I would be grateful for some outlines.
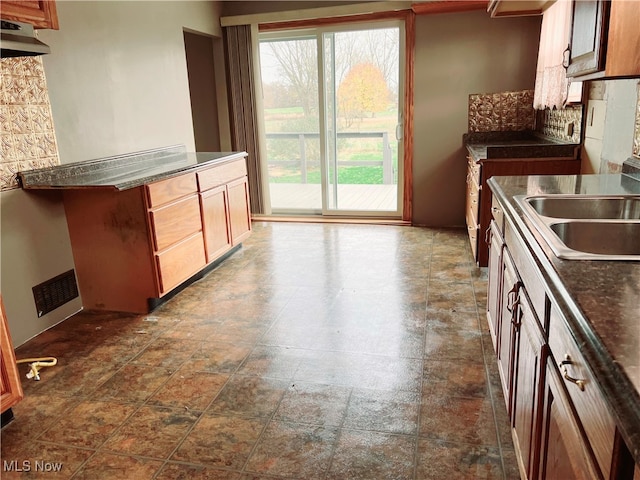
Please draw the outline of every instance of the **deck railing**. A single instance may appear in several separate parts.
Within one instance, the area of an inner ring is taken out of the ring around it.
[[[388,132],[339,132],[337,135],[338,139],[347,138],[382,138],[382,160],[377,160],[365,161],[351,160],[347,161],[338,159],[337,166],[382,166],[383,176],[383,184],[395,184],[395,179],[391,147],[389,141]],[[299,158],[291,160],[282,160],[268,159],[268,163],[269,167],[278,165],[295,166],[300,166],[301,176],[301,183],[307,184],[307,168],[310,163],[307,158],[306,147],[306,139],[315,139],[319,138],[319,133],[308,132],[300,133],[279,132],[277,133],[266,133],[267,140],[288,139],[286,140],[298,139],[298,150]]]

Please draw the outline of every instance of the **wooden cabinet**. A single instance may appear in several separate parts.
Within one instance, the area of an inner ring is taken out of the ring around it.
[[[538,326],[535,313],[524,288],[519,290],[515,327],[518,331],[516,350],[514,357],[512,395],[513,399],[511,416],[512,426],[512,435],[520,469],[523,479],[530,479],[537,478],[537,446],[538,427],[537,423],[538,415],[539,393],[543,378],[542,360],[546,351],[544,338]]]
[[[638,19],[640,15],[640,3],[636,1],[618,0],[585,0],[574,2],[569,62],[567,70],[567,76],[582,80],[601,78],[630,77],[640,76],[640,29],[638,29]]]
[[[51,29],[59,29],[57,13],[55,1],[51,0],[3,0],[0,3],[0,17],[4,20],[9,20],[31,24],[36,28]]]
[[[177,287],[201,273],[205,267],[245,239],[251,233],[251,221],[248,199],[245,159],[241,158],[215,165],[207,166],[167,179],[121,191],[109,188],[64,189],[64,202],[79,286],[85,308],[146,313]],[[210,187],[203,192],[202,186]]]
[[[572,26],[570,40],[569,62],[567,68],[567,77],[579,77],[603,71],[604,67],[607,27],[609,12],[609,2],[598,0],[573,1],[572,14]]]
[[[565,479],[633,479],[633,464],[605,400],[576,340],[573,336],[565,319],[542,277],[531,253],[510,218],[503,216],[503,206],[495,202],[490,230],[487,314],[489,328],[496,351],[503,392],[509,415],[512,436],[522,478],[546,480]]]
[[[148,207],[149,231],[152,238],[159,297],[164,295],[204,267],[206,262],[202,232],[202,225],[197,190],[196,173],[190,173],[146,185]]]
[[[548,358],[546,369],[546,377],[542,413],[542,432],[540,446],[540,479],[584,480],[601,478],[590,451],[588,443],[584,437],[563,387],[561,379],[552,359]]]
[[[198,177],[207,262],[212,262],[231,248],[244,240],[251,232],[250,208],[246,162],[241,159],[229,163],[222,168],[216,167],[199,172]]]
[[[576,174],[580,172],[580,161],[577,157],[577,148],[573,158],[561,157],[475,159],[471,156],[468,157],[467,182],[466,221],[472,251],[477,264],[481,267],[487,267],[489,251],[486,238],[491,219],[492,197],[491,192],[486,183],[491,176],[563,174]]]
[[[1,295],[0,297],[0,406],[0,411],[4,412],[19,402],[23,397],[23,392],[15,357],[14,349],[10,334]]]

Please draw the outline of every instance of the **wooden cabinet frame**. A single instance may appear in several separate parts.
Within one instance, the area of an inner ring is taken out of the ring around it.
[[[23,397],[23,392],[13,346],[1,294],[0,297],[0,405],[1,403],[0,411],[4,412],[19,402]]]

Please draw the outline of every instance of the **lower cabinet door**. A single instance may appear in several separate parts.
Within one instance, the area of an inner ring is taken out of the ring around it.
[[[156,254],[157,267],[159,275],[160,287],[161,295],[169,291],[196,273],[206,265],[203,238],[201,232],[197,232],[189,237],[166,250],[160,253]]]
[[[2,299],[0,295],[0,388],[1,412],[4,412],[19,402],[23,397],[23,392],[14,352],[14,348],[12,343]]]
[[[207,263],[210,263],[230,249],[232,245],[231,233],[228,218],[228,214],[229,210],[227,189],[226,184],[204,192],[200,195],[204,237]]]
[[[235,245],[241,242],[251,234],[251,220],[249,194],[247,176],[227,184],[229,208],[229,219],[231,230],[231,236],[233,244]]]
[[[518,290],[520,286],[516,270],[507,249],[504,247],[502,255],[502,284],[500,314],[498,358],[498,365],[502,383],[504,396],[508,413],[511,415],[512,408],[512,390],[513,370],[518,332],[515,325],[517,312],[518,294]]]
[[[487,318],[489,329],[495,352],[497,353],[500,321],[500,292],[502,277],[501,271],[502,249],[504,243],[500,232],[497,227],[495,222],[491,222],[490,229],[489,262],[488,292],[487,295]]]
[[[551,357],[547,361],[545,395],[544,393],[539,479],[587,480],[602,478],[575,416],[567,396],[563,389],[562,381]]]
[[[519,298],[519,335],[517,349],[517,359],[514,367],[513,378],[512,435],[521,473],[523,479],[536,478],[537,468],[537,446],[538,430],[537,426],[539,397],[541,382],[544,375],[543,364],[543,346],[545,342],[524,289],[520,289]]]

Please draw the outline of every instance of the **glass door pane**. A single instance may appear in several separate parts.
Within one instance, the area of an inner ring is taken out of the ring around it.
[[[399,108],[400,88],[399,76],[400,28],[395,27],[325,33],[323,50],[324,96],[321,102],[325,115],[326,135],[327,203],[324,213],[361,215],[399,212],[398,195],[398,141],[396,133],[399,123]]]
[[[268,168],[271,208],[274,213],[320,212],[322,208],[319,113],[318,108],[318,53],[316,35],[276,40],[260,41],[260,55]]]

